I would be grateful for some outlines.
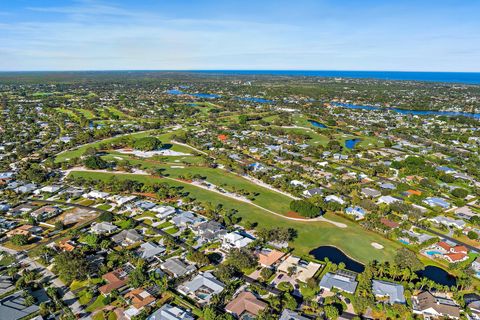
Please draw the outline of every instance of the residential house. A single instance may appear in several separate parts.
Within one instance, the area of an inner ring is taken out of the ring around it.
[[[345,270],[339,270],[335,273],[327,272],[322,278],[319,284],[320,288],[330,291],[334,288],[349,293],[354,294],[355,291],[358,284],[356,280],[356,273]]]
[[[280,320],[310,320],[310,319],[300,315],[300,314],[294,311],[292,311],[288,309],[284,309],[279,319]]]
[[[361,193],[366,197],[375,198],[379,197],[383,194],[381,192],[375,189],[366,187],[361,189]]]
[[[141,241],[144,237],[138,233],[135,229],[131,229],[129,230],[123,230],[119,233],[115,235],[111,238],[113,242],[114,242],[118,245],[127,246],[129,246],[136,243],[137,242]]]
[[[403,200],[387,195],[386,196],[382,196],[378,198],[377,203],[379,204],[384,203],[388,205],[389,205],[395,202],[400,202]]]
[[[115,270],[111,272],[105,274],[101,277],[108,283],[98,288],[98,290],[104,295],[108,295],[114,290],[118,290],[126,285],[128,281],[128,275],[133,269],[132,265],[127,264],[122,267]]]
[[[222,248],[227,251],[234,248],[241,248],[245,247],[249,244],[254,241],[254,240],[248,237],[238,234],[240,233],[234,232],[224,234],[221,238],[222,238]]]
[[[438,224],[440,224],[444,225],[448,227],[454,227],[459,229],[463,229],[465,227],[466,223],[465,221],[459,219],[455,219],[448,217],[442,216],[438,216],[430,219],[429,220]]]
[[[144,307],[151,305],[156,301],[156,298],[146,290],[142,288],[138,288],[130,291],[124,295],[125,300],[131,304],[131,307],[123,313],[130,319],[134,316],[138,315]]]
[[[428,205],[432,207],[440,207],[444,209],[448,209],[451,206],[449,202],[442,198],[438,197],[429,197],[425,199],[424,198],[423,202]]]
[[[187,311],[186,311],[176,306],[173,306],[169,304],[164,304],[163,306],[148,317],[147,320],[194,320],[194,316]]]
[[[209,220],[207,221],[202,223],[195,227],[194,226],[194,230],[199,237],[206,241],[210,241],[215,240],[226,234],[227,231],[224,228],[219,222],[213,220]]]
[[[348,215],[351,215],[355,217],[355,220],[361,220],[365,218],[365,215],[366,213],[364,209],[358,206],[354,206],[356,207],[349,207],[345,209],[345,213]]]
[[[168,206],[156,206],[149,211],[156,213],[156,217],[160,219],[164,219],[176,213],[176,209],[174,207]]]
[[[258,315],[267,307],[266,303],[260,300],[252,293],[247,291],[243,291],[234,299],[226,305],[225,310],[229,313],[240,319],[249,319],[253,318]]]
[[[320,269],[321,265],[317,263],[313,262],[309,262],[302,260],[298,257],[290,256],[282,262],[278,267],[278,271],[288,274],[293,270],[293,274],[292,276],[295,280],[300,281],[306,283],[310,278],[314,277],[315,273]]]
[[[182,261],[178,258],[174,257],[168,259],[160,265],[161,269],[176,278],[184,276],[193,272],[197,269],[194,265],[187,264]]]
[[[162,246],[159,245],[152,242],[146,242],[141,245],[137,250],[137,254],[143,259],[148,260],[146,261],[151,261],[155,258],[160,254],[164,253],[166,249]]]
[[[193,299],[201,305],[203,305],[209,302],[213,295],[221,293],[224,290],[225,286],[223,283],[216,279],[214,275],[209,272],[199,274],[191,280],[181,285],[177,288],[179,292]]]
[[[402,285],[387,281],[379,280],[372,280],[372,290],[375,297],[380,298],[387,298],[389,303],[392,304],[397,303],[401,304],[405,304],[406,302],[404,295],[404,288]]]
[[[271,267],[271,266],[276,264],[285,254],[286,253],[277,250],[271,249],[263,249],[258,252],[257,253],[259,264],[264,267]]]
[[[196,216],[191,212],[189,211],[182,211],[182,212],[174,216],[171,220],[171,222],[177,226],[179,228],[184,228],[190,226],[195,226],[204,221],[204,219]]]
[[[32,218],[33,218],[37,221],[44,221],[61,213],[62,211],[59,207],[53,206],[45,206],[38,209],[37,209],[30,214]]]
[[[413,311],[416,314],[420,314],[425,317],[432,318],[449,318],[460,319],[460,308],[454,301],[447,298],[437,297],[427,291],[425,291],[416,296],[412,297]]]
[[[323,188],[319,187],[320,188],[316,188],[305,190],[303,191],[303,195],[306,197],[311,197],[315,195],[323,195]]]
[[[99,234],[110,234],[114,232],[118,229],[118,227],[109,222],[102,222],[93,224],[90,229],[92,233]]]
[[[333,195],[329,195],[327,196],[326,196],[324,200],[327,202],[329,202],[333,201],[343,205],[344,203],[345,205],[345,200],[344,200],[339,196]]]
[[[15,229],[11,230],[8,232],[7,233],[7,237],[9,237],[9,238],[15,235],[24,235],[29,237],[34,234],[38,234],[42,232],[43,230],[42,228],[38,226],[34,226],[30,225],[26,224],[28,225],[23,225]]]

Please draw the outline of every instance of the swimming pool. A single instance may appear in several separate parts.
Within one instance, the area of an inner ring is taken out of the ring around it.
[[[425,253],[430,256],[438,255],[442,255],[442,253],[438,251],[426,251]]]

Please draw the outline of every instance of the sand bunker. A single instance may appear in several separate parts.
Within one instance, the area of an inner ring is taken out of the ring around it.
[[[371,243],[372,247],[374,247],[376,249],[382,249],[384,248],[383,245],[380,244],[375,242],[373,242]]]

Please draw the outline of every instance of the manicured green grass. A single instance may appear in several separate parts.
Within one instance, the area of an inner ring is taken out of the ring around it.
[[[96,118],[96,117],[93,111],[87,109],[83,109],[80,108],[76,109],[79,112],[87,119],[90,120]]]
[[[307,255],[309,251],[319,246],[330,245],[337,247],[353,258],[364,263],[375,259],[381,261],[392,260],[400,244],[387,239],[376,233],[368,231],[355,223],[327,212],[326,218],[344,223],[348,226],[345,230],[328,223],[308,221],[294,221],[275,216],[261,209],[246,203],[235,200],[185,183],[142,175],[124,174],[115,176],[119,179],[131,179],[148,184],[164,182],[174,186],[181,186],[200,202],[210,202],[215,205],[221,203],[227,209],[238,209],[238,216],[242,218],[242,224],[246,221],[257,222],[260,227],[287,227],[294,228],[299,234],[292,244],[296,254]],[[110,173],[72,172],[72,176],[88,179],[109,179],[116,174]],[[375,249],[370,245],[373,241],[385,246],[382,250]]]
[[[64,108],[58,108],[54,109],[56,110],[67,115],[73,120],[77,120],[78,118],[77,114],[76,114],[71,110]]]
[[[133,164],[140,164],[145,169],[154,168],[163,169],[162,174],[173,178],[177,178],[189,174],[193,175],[198,174],[203,177],[206,177],[207,181],[219,186],[225,185],[227,190],[232,191],[234,187],[237,190],[246,190],[252,193],[258,194],[253,201],[255,203],[261,206],[269,209],[281,214],[285,214],[290,210],[289,205],[292,199],[282,194],[257,185],[237,175],[221,169],[202,167],[197,167],[191,166],[183,168],[172,168],[172,165],[159,164],[150,162],[145,160],[140,160],[127,157],[121,157],[129,160]]]
[[[102,140],[87,144],[81,146],[75,149],[67,151],[60,153],[56,156],[55,161],[57,163],[65,161],[69,159],[77,158],[83,155],[88,148],[92,147],[96,147],[98,148],[100,144],[106,143],[110,143],[121,140],[123,136],[113,137],[108,139]],[[147,136],[151,134],[153,130],[141,132],[129,134],[131,135],[125,135],[128,136],[139,138]]]
[[[102,295],[99,295],[95,301],[88,307],[87,306],[86,311],[91,312],[106,305],[107,298]]]

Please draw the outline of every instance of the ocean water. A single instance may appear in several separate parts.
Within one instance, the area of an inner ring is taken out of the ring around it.
[[[266,75],[289,76],[314,76],[319,77],[342,78],[376,79],[385,80],[406,80],[417,81],[438,82],[451,83],[474,84],[480,84],[480,72],[414,72],[392,71],[339,71],[321,70],[317,71],[285,70],[193,70],[188,72],[214,74],[239,75]]]

